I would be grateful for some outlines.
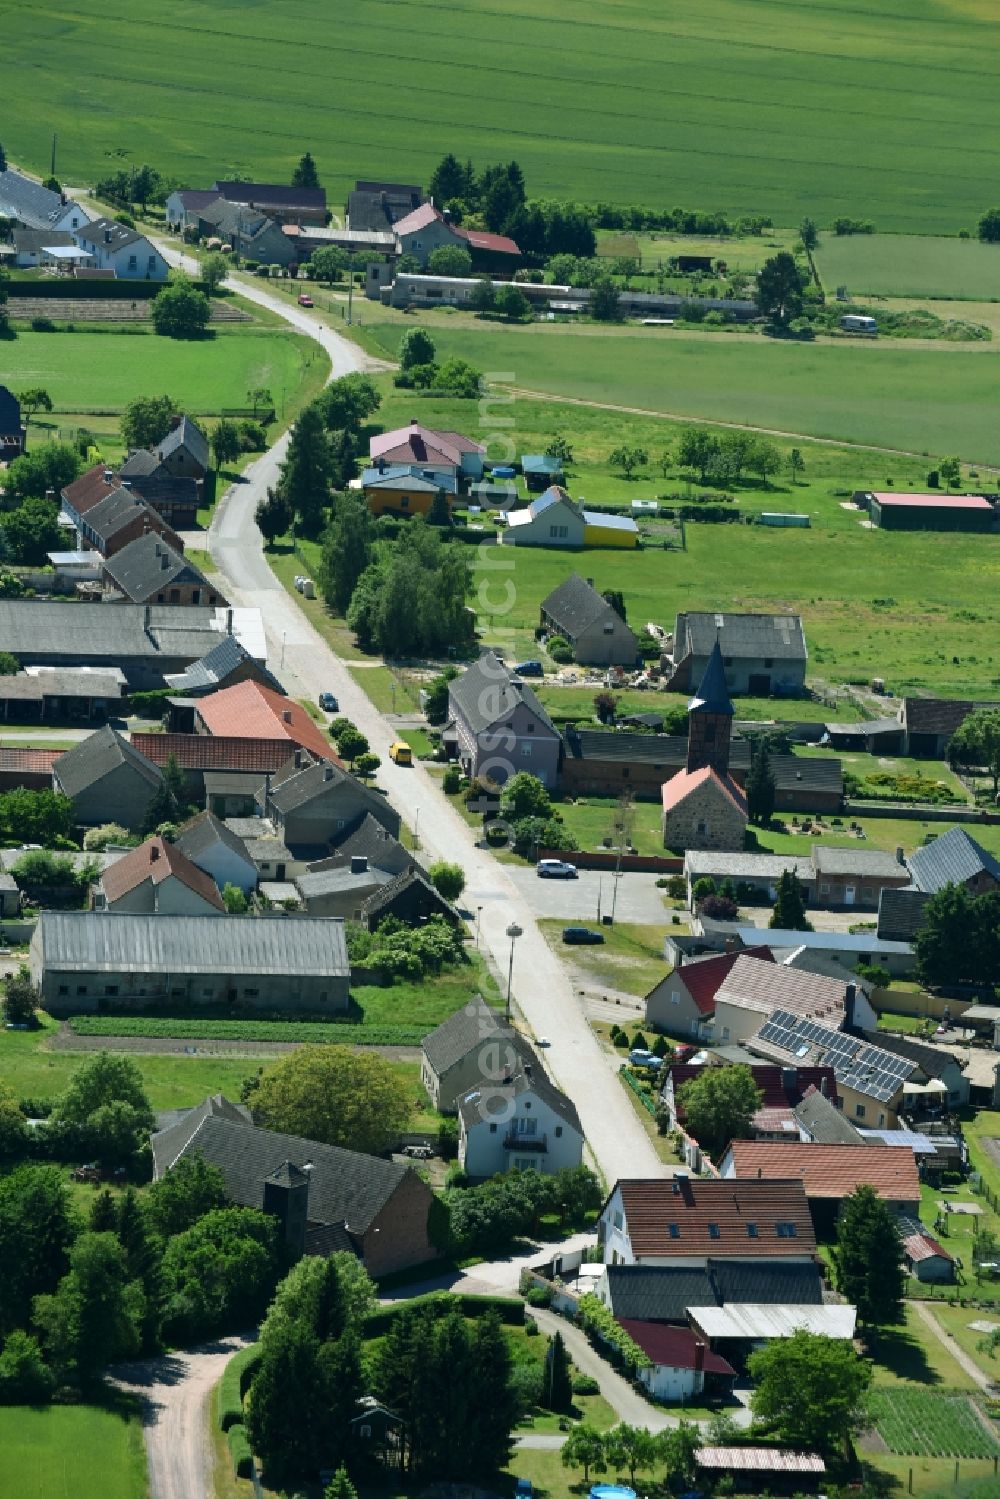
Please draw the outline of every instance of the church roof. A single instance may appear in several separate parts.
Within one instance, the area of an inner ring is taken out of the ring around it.
[[[745,819],[749,815],[745,795],[728,774],[723,776],[710,766],[702,766],[698,770],[680,770],[661,786],[662,808],[664,812],[672,811],[691,794],[706,783],[711,783],[731,800]]]
[[[688,704],[688,713],[701,712],[733,716],[734,710],[729,694],[725,678],[724,664],[718,638],[714,644],[703,676],[694,696]]]

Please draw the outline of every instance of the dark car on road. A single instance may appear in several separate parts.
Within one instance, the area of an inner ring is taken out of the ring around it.
[[[543,674],[543,668],[541,662],[537,661],[525,661],[514,666],[513,670],[515,675],[522,677],[542,678]]]
[[[331,692],[324,692],[319,695],[319,707],[325,711],[336,712],[340,709],[337,698]]]
[[[562,935],[563,942],[572,945],[597,945],[606,942],[603,934],[588,928],[575,926],[564,928]]]

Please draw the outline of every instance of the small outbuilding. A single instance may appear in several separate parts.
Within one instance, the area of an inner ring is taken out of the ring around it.
[[[983,496],[932,494],[867,492],[862,496],[862,504],[867,506],[873,525],[880,529],[987,532],[993,529],[997,519],[997,512],[991,502]]]

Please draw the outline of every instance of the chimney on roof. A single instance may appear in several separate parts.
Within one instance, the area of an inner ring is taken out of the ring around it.
[[[362,874],[368,872],[368,859],[366,855],[351,855],[350,873],[355,874]]]
[[[329,764],[325,764],[323,770],[323,780],[326,782],[332,781],[333,777],[333,766]]]
[[[794,1091],[797,1083],[797,1069],[794,1065],[781,1068],[782,1087],[786,1094]]]
[[[731,954],[737,952],[740,946],[739,942],[735,935],[730,934],[726,936],[724,950],[727,954]]]
[[[857,990],[856,984],[852,982],[847,984],[845,992],[845,1018],[844,1029],[847,1034],[852,1035],[858,1034],[855,1016],[856,1012]]]
[[[896,862],[901,866],[905,866],[905,859],[904,850],[901,846],[897,846],[896,851]]]
[[[414,418],[410,418],[410,429],[416,429],[419,425],[418,420]]]
[[[292,724],[292,714],[290,709],[282,709],[282,719],[285,723]]]
[[[160,850],[157,844],[153,843],[150,847],[150,861],[155,862],[159,860],[160,856]]]
[[[694,1356],[694,1369],[696,1373],[703,1371],[705,1356],[706,1346],[703,1341],[697,1340],[695,1345]]]
[[[824,1097],[828,1097],[828,1082],[827,1078],[824,1074],[820,1080],[820,1092]]]

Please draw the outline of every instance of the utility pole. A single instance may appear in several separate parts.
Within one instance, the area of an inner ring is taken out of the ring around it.
[[[348,249],[349,269],[348,304],[347,321],[348,325],[352,325],[353,285],[353,251]]]
[[[51,168],[50,175],[55,179],[56,172],[57,132],[53,132],[51,154]]]

